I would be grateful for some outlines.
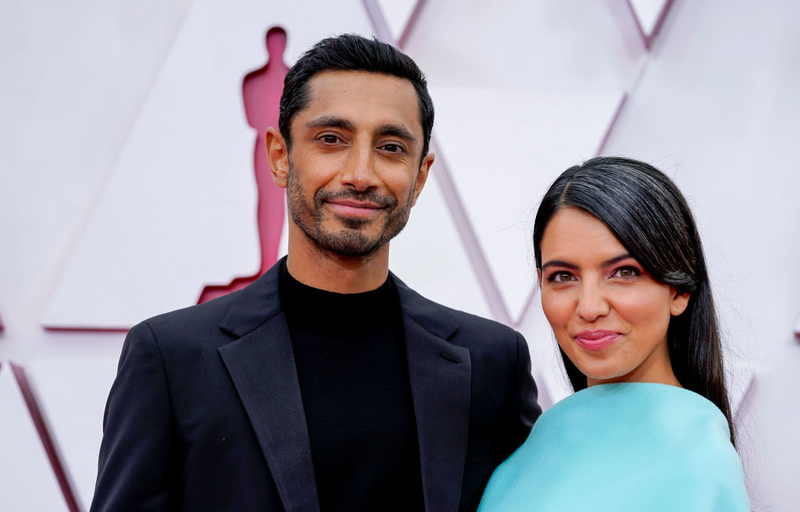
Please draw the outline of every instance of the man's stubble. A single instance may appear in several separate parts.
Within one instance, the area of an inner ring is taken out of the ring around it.
[[[315,192],[312,204],[305,198],[295,169],[290,158],[287,182],[287,202],[289,214],[294,222],[314,245],[324,254],[348,258],[367,259],[385,244],[401,232],[407,223],[414,202],[415,192],[413,187],[402,206],[396,198],[389,196],[380,196],[373,190],[362,192],[346,189],[335,191],[320,189]],[[384,213],[383,219],[364,219],[336,217],[343,227],[339,229],[324,228],[331,215],[324,210],[324,202],[335,199],[351,199],[361,201],[368,201],[379,205]],[[365,231],[371,223],[382,223],[383,227],[379,234],[370,237]]]

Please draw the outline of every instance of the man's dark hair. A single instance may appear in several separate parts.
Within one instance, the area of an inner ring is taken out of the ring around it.
[[[309,100],[309,81],[318,73],[329,70],[346,71],[362,71],[383,74],[409,80],[417,92],[420,116],[424,139],[422,156],[427,155],[434,117],[434,110],[431,98],[427,90],[427,82],[422,72],[412,59],[394,47],[375,39],[371,40],[354,34],[345,34],[321,40],[305,53],[287,73],[280,102],[279,129],[287,144],[287,150],[291,147],[290,129],[292,121],[298,112],[305,108]]]
[[[651,165],[631,159],[616,157],[597,157],[568,169],[560,175],[545,194],[534,221],[533,243],[536,268],[541,271],[542,263],[541,245],[544,233],[551,219],[562,209],[567,207],[578,208],[598,218],[656,281],[672,286],[680,293],[690,293],[687,309],[680,315],[671,317],[667,333],[667,341],[672,369],[681,385],[707,398],[723,412],[729,424],[731,440],[735,445],[735,433],[725,380],[719,327],[701,241],[693,216],[685,198],[671,179]],[[561,349],[562,360],[574,391],[587,388],[587,379]]]

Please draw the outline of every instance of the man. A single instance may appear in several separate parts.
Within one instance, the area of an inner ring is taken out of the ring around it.
[[[389,45],[348,34],[319,42],[286,75],[278,131],[268,129],[266,143],[273,180],[286,189],[289,218],[289,254],[249,287],[207,303],[147,320],[131,329],[122,351],[118,373],[107,406],[98,479],[92,510],[286,511],[387,510],[450,512],[475,509],[492,470],[524,440],[539,413],[526,342],[518,333],[497,323],[445,308],[421,297],[388,272],[389,240],[401,231],[427,179],[434,155],[427,153],[434,113],[423,75],[412,60]]]

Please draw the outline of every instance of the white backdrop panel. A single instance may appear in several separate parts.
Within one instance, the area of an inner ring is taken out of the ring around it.
[[[48,299],[55,282],[99,192],[115,164],[188,6],[188,1],[143,0],[138,2],[87,0],[64,2],[40,0],[26,2],[5,2],[0,20],[0,121],[0,297],[0,310],[7,328],[5,348],[19,354],[26,350],[16,339],[26,340],[38,330],[44,302]]]
[[[634,31],[632,41],[626,38],[626,27],[634,27],[631,13],[622,0],[595,1],[577,0],[542,1],[512,0],[489,2],[482,0],[429,0],[422,12],[404,50],[418,62],[433,84],[479,87],[497,87],[546,90],[557,92],[616,91],[625,90],[634,83],[646,54],[643,43]]]

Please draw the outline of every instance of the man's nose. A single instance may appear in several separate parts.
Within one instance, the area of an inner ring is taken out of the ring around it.
[[[610,306],[606,296],[604,288],[601,284],[584,281],[581,286],[576,312],[577,315],[586,322],[592,322],[608,314],[610,310]]]
[[[377,186],[377,176],[375,170],[375,155],[370,144],[357,142],[352,149],[342,174],[342,183],[360,192],[362,192]]]

